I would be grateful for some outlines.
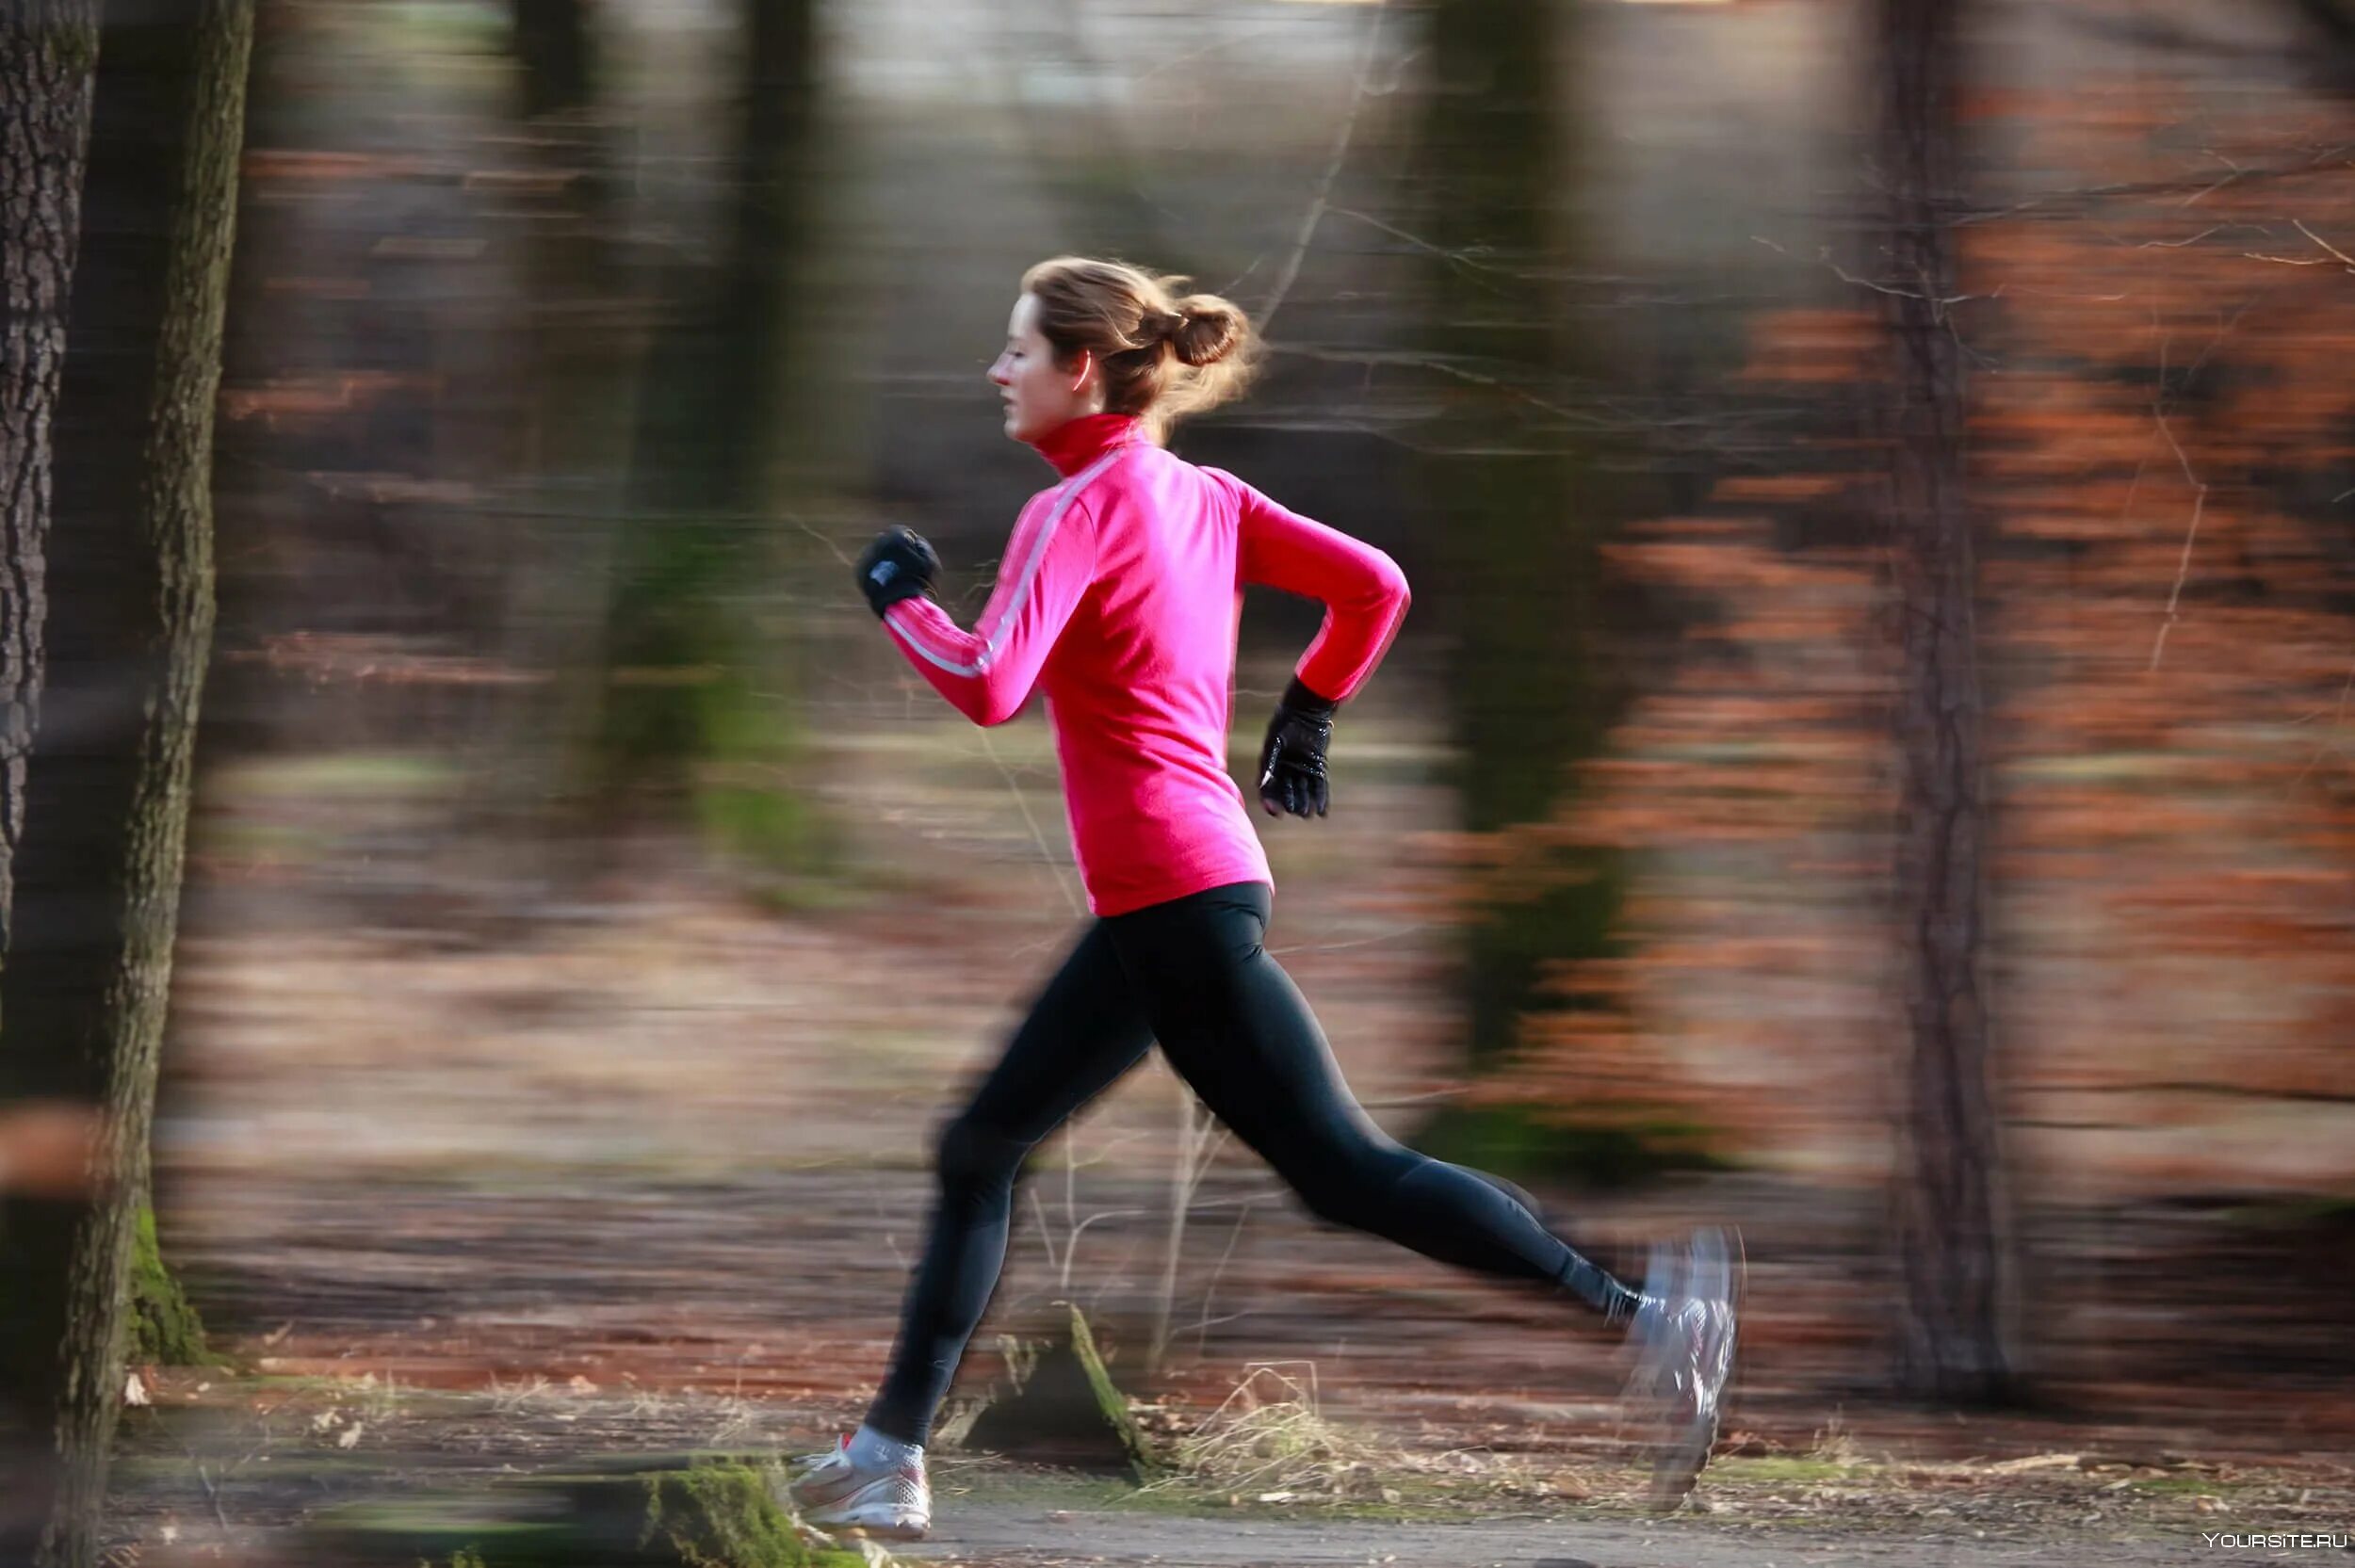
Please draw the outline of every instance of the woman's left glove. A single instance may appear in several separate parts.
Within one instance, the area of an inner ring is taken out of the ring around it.
[[[1330,800],[1324,762],[1338,703],[1317,695],[1294,677],[1289,684],[1269,727],[1261,754],[1259,794],[1270,816],[1287,813],[1303,817],[1326,815]]]
[[[879,620],[895,603],[929,594],[941,564],[932,546],[919,535],[905,526],[895,526],[880,532],[861,555],[854,568],[859,585]]]

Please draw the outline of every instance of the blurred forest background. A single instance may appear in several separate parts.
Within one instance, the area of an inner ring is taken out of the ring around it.
[[[1800,1426],[1895,1387],[2345,1451],[2355,1207],[2355,10],[2291,0],[1728,0],[918,4],[916,0],[156,0],[108,8],[62,378],[45,623],[11,598],[10,672],[46,624],[48,694],[8,693],[15,897],[3,1021],[11,1093],[57,1089],[39,1009],[104,823],[44,830],[42,766],[155,716],[105,640],[138,482],[145,360],[114,340],[175,210],[150,187],[193,142],[139,88],[141,33],[250,8],[252,49],[209,477],[219,606],[197,723],[152,1177],[162,1252],[220,1346],[273,1366],[478,1388],[486,1377],[736,1389],[850,1411],[879,1369],[927,1199],[928,1135],[1071,938],[1080,915],[1045,725],[971,729],[902,668],[847,584],[846,559],[886,523],[930,534],[969,616],[1040,462],[1004,439],[983,379],[1024,266],[1069,251],[1181,270],[1249,309],[1274,347],[1259,389],[1173,443],[1397,557],[1417,602],[1384,671],[1339,726],[1332,817],[1263,826],[1280,888],[1274,945],[1319,1010],[1358,1092],[1409,1142],[1514,1175],[1615,1262],[1679,1219],[1736,1217],[1753,1253],[1750,1420]],[[1076,1291],[1170,1375],[1284,1354],[1322,1357],[1325,1396],[1390,1417],[1608,1379],[1549,1313],[1310,1223],[1152,1067],[1042,1155],[999,1314]],[[1234,752],[1245,759],[1318,610],[1267,595],[1247,611]],[[44,1234],[17,1196],[8,1244]],[[91,799],[68,759],[51,795]]]

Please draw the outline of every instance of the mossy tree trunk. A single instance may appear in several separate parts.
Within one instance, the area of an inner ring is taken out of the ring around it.
[[[75,291],[57,440],[57,512],[52,553],[51,712],[28,769],[30,833],[21,865],[25,910],[40,909],[38,938],[22,942],[7,977],[11,1076],[101,1107],[109,1134],[93,1192],[81,1201],[11,1204],[1,1243],[13,1290],[8,1350],[18,1377],[45,1398],[57,1468],[29,1560],[44,1568],[83,1568],[95,1560],[109,1448],[122,1398],[132,1269],[147,1195],[150,1132],[177,930],[196,725],[214,623],[211,451],[252,25],[252,0],[128,0],[110,22],[100,71],[84,218],[85,273]]]

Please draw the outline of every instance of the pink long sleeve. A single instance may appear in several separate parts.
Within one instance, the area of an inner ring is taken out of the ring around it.
[[[1338,702],[1350,697],[1381,662],[1403,620],[1411,597],[1405,576],[1394,561],[1382,551],[1289,509],[1222,470],[1204,470],[1235,490],[1239,500],[1240,570],[1243,582],[1262,584],[1320,601],[1327,606],[1323,626],[1296,667],[1296,675],[1312,692]]]
[[[984,725],[1011,719],[1036,687],[1053,731],[1073,848],[1092,912],[1114,916],[1217,886],[1271,881],[1267,859],[1226,757],[1241,603],[1246,582],[1262,582],[1324,601],[1326,623],[1299,667],[1303,682],[1319,694],[1346,698],[1379,662],[1406,606],[1406,587],[1396,566],[1381,553],[1275,505],[1229,475],[1193,466],[1147,441],[1134,417],[1100,413],[1070,421],[1037,443],[1060,481],[1030,501],[1017,522],[990,600],[968,633],[928,599],[908,599],[889,608],[885,626],[904,657],[964,714]]]
[[[1016,715],[1029,696],[1048,653],[1096,576],[1096,551],[1094,521],[1076,488],[1042,493],[1023,513],[1007,546],[992,593],[970,632],[960,629],[941,606],[925,598],[905,599],[887,611],[885,622],[914,667],[959,710],[982,726],[998,725]]]

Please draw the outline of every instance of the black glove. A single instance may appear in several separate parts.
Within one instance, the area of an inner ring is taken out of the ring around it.
[[[879,620],[892,606],[903,600],[928,594],[940,569],[940,561],[929,542],[908,527],[897,526],[880,532],[859,558],[855,568],[858,584]]]
[[[1269,726],[1260,760],[1259,794],[1270,816],[1287,813],[1304,817],[1326,815],[1330,800],[1324,762],[1338,703],[1314,694],[1295,677],[1289,684]]]

